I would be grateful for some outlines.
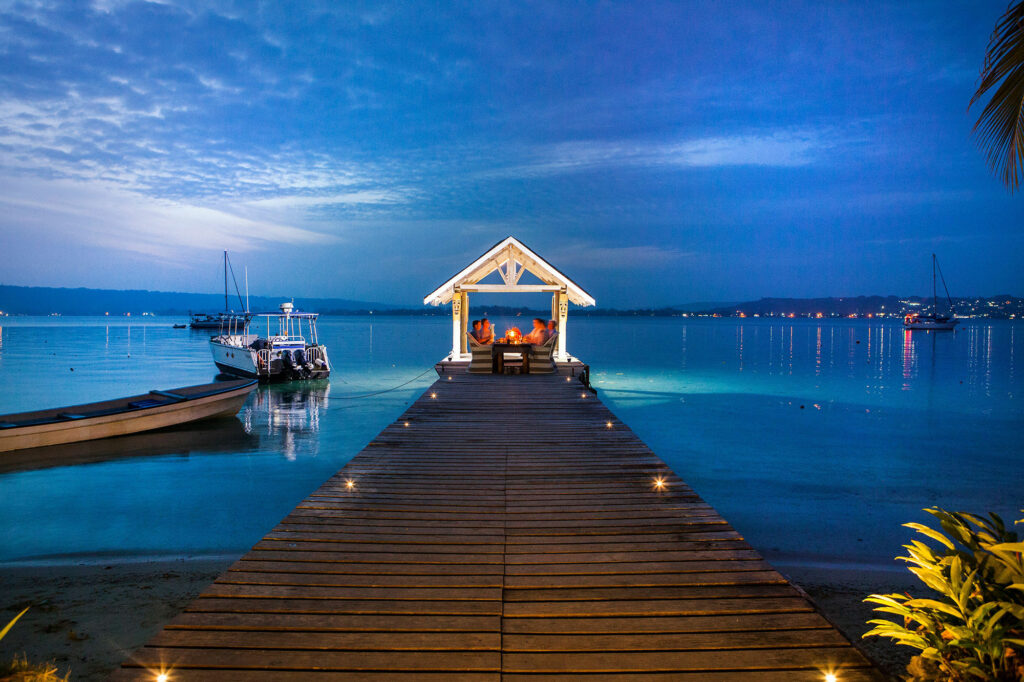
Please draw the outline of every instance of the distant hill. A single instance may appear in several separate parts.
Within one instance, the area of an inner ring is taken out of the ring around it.
[[[224,310],[224,298],[222,294],[201,294],[139,290],[109,290],[101,289],[34,287],[0,285],[0,311],[10,314],[43,315],[58,313],[65,315],[120,315],[130,312],[134,316],[146,312],[158,315],[181,315],[190,311],[213,312]],[[297,309],[326,313],[393,309],[397,306],[378,303],[334,298],[316,298],[296,297],[294,301]],[[292,299],[287,297],[250,296],[250,311],[277,310],[280,303]],[[229,306],[241,310],[237,297],[230,297]]]

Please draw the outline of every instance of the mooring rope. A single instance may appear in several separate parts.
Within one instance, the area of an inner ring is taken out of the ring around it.
[[[376,396],[391,392],[402,388],[414,382],[430,372],[435,371],[434,367],[430,367],[415,377],[394,387],[364,394],[344,396],[337,396],[331,395],[329,399],[349,400],[365,398]]]

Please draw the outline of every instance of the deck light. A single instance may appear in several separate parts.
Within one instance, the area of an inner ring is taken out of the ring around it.
[[[606,427],[609,428],[613,428],[613,422],[609,421],[607,422],[606,423]]]
[[[437,393],[436,392],[432,392],[430,395],[430,396],[432,399],[436,399],[437,395]]]
[[[837,682],[837,678],[836,674],[829,672],[830,673],[826,673],[824,678],[825,682]]]
[[[448,381],[451,381],[453,377],[449,376],[447,378]]]
[[[408,427],[410,426],[410,422],[409,421],[405,421],[404,423],[404,427]]]
[[[566,382],[567,382],[571,381],[571,377],[570,376],[566,376]]]
[[[585,398],[584,399],[587,397],[585,392],[583,393],[581,393],[581,398]]]
[[[347,479],[345,484],[346,484],[347,489],[352,490],[355,486],[355,481],[351,479]]]
[[[162,672],[156,675],[156,682],[168,682],[169,678],[168,674]]]
[[[660,477],[656,477],[654,480],[654,484],[655,488],[659,490],[663,490],[666,486],[666,482],[664,478]]]

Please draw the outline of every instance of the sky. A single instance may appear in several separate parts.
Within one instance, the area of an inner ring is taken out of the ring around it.
[[[931,289],[930,253],[937,252],[953,295],[1024,294],[1024,195],[1010,195],[990,172],[970,132],[978,111],[967,111],[991,31],[1007,2],[559,2],[138,2],[0,2],[0,284],[219,292],[221,251],[227,248],[255,294],[336,297],[412,305],[498,240],[513,234],[588,290],[602,306],[629,308],[778,296],[922,295]]]

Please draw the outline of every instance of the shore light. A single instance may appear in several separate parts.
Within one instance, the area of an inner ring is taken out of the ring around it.
[[[350,490],[354,489],[355,485],[355,481],[351,479],[347,479],[345,483],[346,487]]]

